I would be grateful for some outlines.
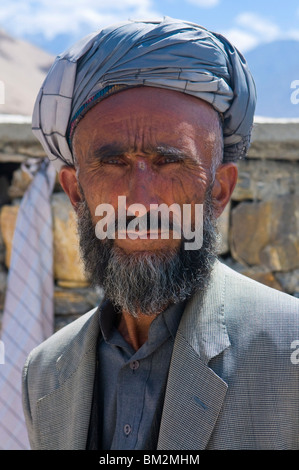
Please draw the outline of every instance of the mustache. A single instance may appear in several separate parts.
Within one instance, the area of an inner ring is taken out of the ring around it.
[[[98,239],[103,240],[107,238],[112,239],[124,239],[128,238],[135,239],[139,238],[144,239],[179,239],[188,240],[185,245],[185,249],[199,249],[202,243],[203,229],[203,204],[185,204],[181,207],[178,203],[170,206],[163,204],[152,206],[148,210],[142,205],[136,204],[133,211],[132,205],[125,211],[121,207],[116,211],[112,205],[108,204],[100,204],[95,211],[95,215],[102,218],[95,225],[95,234]],[[117,212],[117,216],[115,218],[115,212]]]
[[[157,231],[161,232],[165,230],[182,235],[181,220],[177,220],[171,216],[165,221],[159,212],[155,215],[155,219],[153,219],[153,214],[148,211],[144,215],[140,216],[127,215],[120,221],[117,215],[106,222],[106,231],[107,235],[116,233],[138,231],[138,232]]]

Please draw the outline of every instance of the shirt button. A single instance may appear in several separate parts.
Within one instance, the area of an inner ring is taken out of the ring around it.
[[[128,424],[127,423],[124,427],[124,432],[127,437],[131,432],[131,426]]]
[[[136,361],[132,361],[130,364],[130,368],[133,370],[137,370],[139,367],[139,361],[135,360]]]

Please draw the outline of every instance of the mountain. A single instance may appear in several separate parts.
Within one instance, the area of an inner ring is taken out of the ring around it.
[[[0,29],[0,80],[4,86],[4,92],[5,100],[4,104],[0,104],[0,114],[14,114],[31,116],[35,100],[46,74],[54,60],[54,56],[25,41],[13,38],[4,31]],[[2,99],[0,103],[4,103]]]
[[[299,104],[293,104],[291,100],[291,96],[294,91],[291,87],[291,83],[297,79],[299,84],[299,41],[293,40],[281,40],[258,46],[258,47],[244,54],[256,83],[257,91],[257,102],[256,115],[267,117],[282,118],[299,118]]]

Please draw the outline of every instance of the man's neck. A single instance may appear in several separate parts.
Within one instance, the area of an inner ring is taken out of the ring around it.
[[[152,322],[157,316],[160,312],[156,314],[149,315],[145,315],[141,313],[138,314],[138,317],[133,317],[129,312],[123,312],[118,326],[118,330],[123,337],[134,349],[136,351],[147,341],[148,337],[149,329]]]

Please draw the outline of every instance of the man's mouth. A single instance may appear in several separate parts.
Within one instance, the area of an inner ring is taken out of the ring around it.
[[[128,230],[120,230],[116,233],[118,233],[118,237],[116,237],[120,239],[124,239],[128,238],[132,240],[138,239],[138,238],[146,240],[147,239],[163,239],[176,238],[180,238],[180,234],[171,230],[154,229],[146,230],[142,230],[138,231],[132,230],[126,229]],[[175,238],[174,234],[176,233],[178,234]]]

